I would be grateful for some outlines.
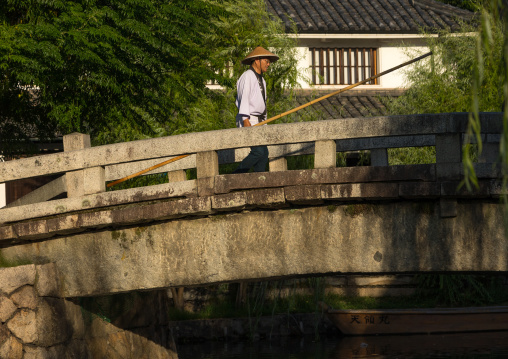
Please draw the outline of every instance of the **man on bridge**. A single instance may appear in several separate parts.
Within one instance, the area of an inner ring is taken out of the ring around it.
[[[250,66],[248,70],[244,72],[237,82],[237,91],[236,104],[238,108],[238,113],[236,117],[236,127],[250,127],[262,122],[267,119],[266,104],[266,83],[263,77],[263,73],[267,71],[270,64],[276,62],[279,58],[278,56],[261,47],[257,47],[243,59],[242,63]],[[252,167],[255,172],[265,172],[268,161],[268,150],[267,146],[256,146],[251,148],[249,155],[241,162],[239,166],[233,173],[247,173]]]

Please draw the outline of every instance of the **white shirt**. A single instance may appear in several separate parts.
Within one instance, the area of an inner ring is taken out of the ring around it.
[[[250,122],[252,126],[259,122],[257,117],[264,113],[266,107],[256,75],[251,69],[249,69],[243,73],[237,82],[237,90],[236,105],[238,109],[238,113],[236,117],[236,123],[237,127],[243,127],[243,119],[250,118],[249,122]],[[266,95],[266,83],[263,77],[262,81]]]

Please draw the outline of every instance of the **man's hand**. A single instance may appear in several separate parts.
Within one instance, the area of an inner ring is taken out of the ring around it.
[[[247,118],[243,120],[243,123],[244,127],[251,127],[251,125],[249,119],[250,118]]]

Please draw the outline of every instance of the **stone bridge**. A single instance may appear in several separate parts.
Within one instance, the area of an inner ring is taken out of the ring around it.
[[[58,174],[57,179],[0,210],[0,259],[16,263],[56,263],[62,297],[81,297],[151,289],[292,276],[337,273],[504,272],[508,270],[508,242],[504,237],[503,209],[499,199],[502,192],[499,167],[496,163],[502,126],[502,113],[480,113],[484,150],[475,165],[480,186],[471,193],[459,185],[463,178],[462,149],[468,121],[468,113],[377,117],[285,124],[195,133],[102,146],[91,147],[89,136],[73,134],[64,137],[64,152],[0,163],[0,182]],[[187,157],[158,168],[149,173],[168,173],[169,183],[119,190],[107,190],[106,184],[180,155]],[[248,146],[268,145],[270,154],[269,173],[221,174],[221,165],[240,161],[248,152]],[[388,165],[388,148],[435,146],[435,164]],[[370,154],[370,166],[336,167],[337,152],[365,151]],[[314,169],[287,170],[287,158],[304,154],[313,154]],[[185,169],[197,169],[197,179],[186,180]]]

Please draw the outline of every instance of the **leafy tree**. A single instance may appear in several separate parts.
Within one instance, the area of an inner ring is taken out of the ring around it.
[[[463,34],[441,33],[439,37],[427,37],[428,46],[434,55],[426,61],[420,61],[416,63],[405,73],[408,89],[403,95],[389,103],[389,111],[394,114],[435,113],[452,112],[468,112],[472,110],[474,94],[474,79],[472,75],[477,65],[479,56],[484,65],[484,75],[478,89],[478,110],[483,111],[501,111],[503,100],[502,85],[504,78],[504,73],[500,65],[502,60],[502,40],[503,36],[501,27],[496,27],[492,34],[495,39],[492,44],[491,53],[483,52],[477,55],[475,50],[478,39],[475,28],[464,26]]]
[[[236,110],[234,103],[236,78],[246,69],[239,61],[256,46],[264,46],[279,54],[281,60],[275,64],[267,75],[270,111],[276,111],[287,98],[282,92],[296,84],[296,60],[294,50],[295,39],[286,36],[280,20],[270,17],[263,0],[176,0],[169,2],[150,0],[127,2],[116,0],[20,0],[6,0],[0,4],[0,76],[2,136],[0,151],[5,152],[8,144],[25,137],[49,137],[57,131],[64,134],[76,131],[90,133],[95,144],[116,142],[195,131],[233,127]],[[207,89],[206,83],[213,80],[222,86],[221,91]]]
[[[208,54],[209,44],[205,35],[218,31],[216,23],[211,20],[226,14],[223,5],[211,0],[174,0],[170,2],[155,0],[124,1],[114,0],[65,1],[21,0],[5,0],[0,5],[0,75],[2,98],[10,101],[3,104],[0,115],[3,121],[14,123],[28,115],[27,124],[48,123],[52,130],[58,129],[63,133],[78,131],[89,133],[93,136],[102,133],[114,134],[114,138],[103,138],[102,141],[119,141],[159,135],[172,126],[171,117],[199,98],[207,80],[218,76],[211,69]]]
[[[269,70],[264,76],[267,83],[267,111],[269,116],[277,114],[287,109],[294,107],[293,91],[297,86],[298,77],[296,47],[297,42],[296,37],[288,36],[281,20],[269,13],[264,0],[244,0],[225,3],[226,15],[215,20],[214,25],[219,29],[217,33],[210,34],[208,42],[214,44],[220,51],[210,52],[210,61],[215,64],[215,71],[225,76],[218,79],[222,90],[209,90],[200,100],[183,112],[179,113],[180,123],[177,133],[212,130],[235,127],[235,117],[237,110],[235,105],[236,89],[236,81],[247,68],[241,61],[245,56],[257,46],[261,46],[277,54],[280,59],[275,63],[271,65]]]

